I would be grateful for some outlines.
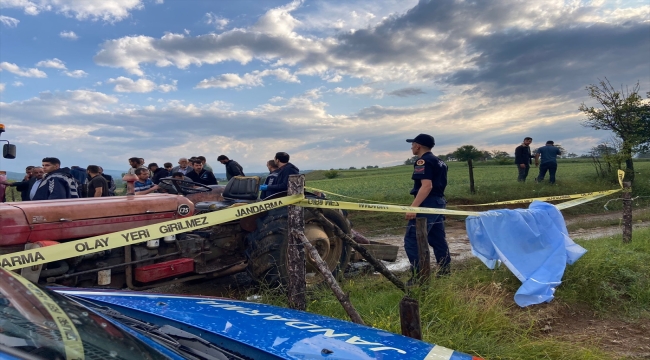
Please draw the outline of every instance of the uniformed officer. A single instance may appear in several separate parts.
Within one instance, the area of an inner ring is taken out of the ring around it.
[[[414,181],[414,186],[410,193],[415,197],[411,205],[413,207],[439,208],[444,209],[446,205],[446,200],[444,196],[444,191],[447,184],[447,165],[437,157],[432,154],[431,150],[435,144],[434,138],[427,134],[420,134],[413,139],[405,140],[412,144],[411,148],[413,155],[419,156],[415,162],[412,177]],[[445,236],[444,215],[407,213],[405,217],[409,222],[404,240],[404,246],[414,274],[419,272],[417,240],[416,236],[415,217],[427,217],[428,243],[433,249],[436,260],[439,267],[437,276],[449,274],[449,265],[451,260]],[[409,286],[415,282],[415,276],[409,282]]]

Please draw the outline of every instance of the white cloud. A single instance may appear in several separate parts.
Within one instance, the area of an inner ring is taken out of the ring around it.
[[[15,81],[12,85],[12,86],[16,87],[20,87],[25,85],[23,83],[19,81]]]
[[[4,62],[0,62],[0,70],[4,70],[19,76],[24,77],[46,78],[47,74],[39,69],[33,68],[21,68],[17,65],[12,63]]]
[[[381,7],[372,5],[364,12],[349,13],[351,18],[373,19],[368,27],[330,35],[298,33],[307,25],[292,15],[302,2],[295,1],[285,6],[270,9],[248,28],[237,28],[217,34],[213,33],[195,36],[169,33],[159,38],[144,36],[129,36],[104,42],[94,60],[99,65],[124,68],[132,74],[143,76],[141,65],[150,64],[160,67],[174,66],[183,69],[193,65],[215,64],[231,61],[247,64],[256,59],[276,67],[295,67],[297,75],[321,76],[332,82],[340,81],[344,75],[369,81],[398,81],[409,84],[434,81],[465,69],[477,70],[483,54],[495,50],[488,47],[479,49],[476,45],[501,40],[516,39],[517,35],[536,34],[552,29],[577,33],[596,24],[619,24],[627,20],[637,22],[643,11],[607,12],[586,3],[555,1],[548,3],[498,1],[477,3],[452,1],[422,1],[410,9],[414,2],[400,3],[396,1],[384,0],[381,4],[391,4],[389,13],[375,10]],[[230,75],[218,83],[247,83]],[[330,10],[338,5],[327,5]],[[550,36],[558,33],[544,33]]]
[[[81,70],[74,70],[72,71],[64,71],[63,73],[69,77],[78,78],[86,77],[88,75],[85,71]]]
[[[78,39],[78,35],[73,31],[63,31],[61,32],[60,32],[59,36],[62,38],[73,40],[77,40]]]
[[[142,78],[135,81],[129,78],[121,76],[117,78],[111,78],[107,80],[107,83],[115,84],[114,91],[128,93],[147,93],[156,90],[163,92],[167,92],[176,91],[177,89],[176,85],[178,81],[174,80],[171,84],[166,84],[158,85],[154,82],[150,80]]]
[[[12,28],[15,28],[18,24],[20,21],[20,20],[10,17],[2,15],[0,15],[0,23],[1,23],[5,26]]]
[[[49,59],[41,61],[36,64],[37,67],[44,67],[51,68],[60,69],[64,70],[67,69],[64,62],[57,58],[52,58],[54,59]]]
[[[2,91],[3,93],[5,89],[5,85],[4,83],[0,83],[0,94]]]
[[[201,89],[212,88],[247,87],[263,86],[263,77],[274,76],[278,80],[283,82],[300,83],[299,79],[286,68],[279,68],[279,69],[256,71],[245,74],[241,77],[237,74],[228,73],[220,75],[220,76],[202,80],[196,87]]]
[[[164,2],[164,0],[156,0],[155,3],[158,4],[163,4]]]
[[[344,88],[338,87],[332,90],[334,93],[341,94],[365,95],[371,96],[375,98],[381,98],[385,95],[383,90],[374,88],[367,85],[359,85],[361,86]]]
[[[220,30],[224,29],[230,21],[228,19],[217,15],[211,12],[205,14],[205,20],[206,24],[212,25],[216,28]]]
[[[37,15],[41,12],[48,11],[53,11],[69,16],[74,17],[78,20],[101,20],[111,22],[121,21],[130,15],[130,11],[142,9],[144,7],[141,0],[1,0],[0,7],[7,8],[22,8],[27,15]]]

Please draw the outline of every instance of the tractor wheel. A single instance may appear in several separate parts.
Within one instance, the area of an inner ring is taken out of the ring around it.
[[[282,208],[269,211],[265,217],[258,219],[257,230],[247,236],[249,244],[249,263],[248,270],[254,280],[261,283],[265,283],[273,286],[286,284],[288,277],[288,263],[287,208]],[[315,246],[319,254],[335,277],[344,271],[350,259],[351,248],[345,245],[344,240],[334,235],[334,233],[321,224],[309,211],[305,211],[305,234],[311,244]],[[345,217],[338,211],[330,209],[322,209],[323,215],[329,220],[343,230],[346,234],[350,234],[351,230],[349,223]],[[318,272],[314,263],[306,251],[306,273]]]

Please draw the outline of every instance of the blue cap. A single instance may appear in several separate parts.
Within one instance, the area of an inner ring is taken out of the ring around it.
[[[412,143],[414,142],[426,147],[433,148],[435,144],[434,138],[430,135],[426,134],[419,134],[413,139],[407,139],[406,142]]]

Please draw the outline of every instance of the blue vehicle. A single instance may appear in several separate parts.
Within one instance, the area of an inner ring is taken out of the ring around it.
[[[219,298],[194,296],[178,296],[126,291],[67,288],[44,288],[30,282],[16,274],[0,269],[0,359],[50,359],[54,360],[99,359],[318,359],[437,359],[471,360],[477,358],[448,349],[377,329],[314,314],[266,305]]]

